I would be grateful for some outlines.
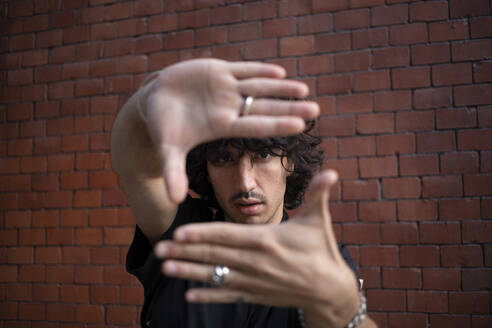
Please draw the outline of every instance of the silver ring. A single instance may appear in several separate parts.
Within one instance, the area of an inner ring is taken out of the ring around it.
[[[248,115],[249,112],[251,108],[252,102],[253,104],[254,98],[251,96],[247,96],[249,97],[246,97],[241,108],[239,116],[244,116]]]
[[[219,266],[219,265],[215,267],[211,277],[211,284],[214,286],[218,287],[222,287],[226,284],[225,280],[230,271],[228,267],[226,266]]]

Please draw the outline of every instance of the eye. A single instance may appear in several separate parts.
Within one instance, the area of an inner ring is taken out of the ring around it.
[[[231,153],[227,151],[222,151],[224,152],[219,152],[211,155],[210,157],[209,155],[209,161],[214,165],[218,166],[222,166],[233,161],[233,159]]]
[[[258,160],[265,161],[270,159],[272,155],[268,152],[266,151],[261,152],[255,153],[255,159]]]

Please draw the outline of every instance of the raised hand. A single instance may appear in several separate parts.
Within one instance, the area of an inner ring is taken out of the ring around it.
[[[186,295],[187,299],[194,302],[213,303],[234,302],[239,299],[249,302],[280,306],[289,306],[301,308],[308,314],[313,327],[319,322],[343,326],[348,323],[357,311],[358,302],[356,278],[343,259],[339,251],[333,231],[328,206],[329,191],[337,179],[334,171],[326,171],[314,177],[307,194],[307,203],[297,215],[286,223],[278,225],[242,225],[230,223],[211,223],[187,225],[176,230],[174,241],[165,241],[158,244],[155,250],[156,256],[165,259],[162,269],[165,275],[187,279],[210,282],[215,265],[223,265],[231,268],[223,288],[206,288],[189,290]]]
[[[200,143],[223,137],[255,137],[259,138],[276,135],[296,134],[304,130],[304,120],[315,118],[319,112],[318,106],[315,102],[272,99],[270,97],[291,98],[302,98],[308,96],[308,88],[304,83],[282,79],[286,76],[284,69],[276,65],[252,62],[230,62],[214,59],[200,59],[183,62],[169,67],[159,73],[156,79],[146,86],[139,101],[146,121],[148,130],[161,158],[164,182],[171,200],[177,203],[183,200],[186,194],[188,185],[185,170],[185,161],[188,151]],[[256,97],[247,116],[241,116],[240,111],[246,96]]]

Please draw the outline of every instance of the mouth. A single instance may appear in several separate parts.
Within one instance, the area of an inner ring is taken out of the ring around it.
[[[262,207],[264,203],[258,200],[250,199],[241,199],[235,202],[234,201],[234,206],[242,215],[246,215],[249,216],[258,214]]]

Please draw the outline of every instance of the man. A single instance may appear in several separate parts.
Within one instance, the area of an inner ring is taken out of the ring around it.
[[[309,92],[303,83],[285,80],[285,70],[275,65],[256,63],[232,63],[211,59],[202,59],[184,62],[171,66],[156,74],[155,79],[139,90],[123,107],[113,127],[111,149],[113,167],[122,179],[138,228],[127,258],[127,269],[137,276],[144,286],[145,302],[142,314],[142,325],[154,327],[324,327],[367,326],[374,326],[370,319],[363,320],[364,299],[359,297],[355,276],[340,254],[332,229],[327,206],[329,188],[337,181],[335,172],[325,172],[315,177],[307,193],[308,202],[301,212],[286,223],[277,224],[287,219],[283,208],[298,206],[313,170],[322,158],[314,148],[316,140],[303,132],[306,120],[314,119],[320,111],[316,103],[303,101],[286,101],[281,98],[304,98]],[[186,167],[190,178],[190,187],[200,194],[200,199],[187,198],[188,182]]]

